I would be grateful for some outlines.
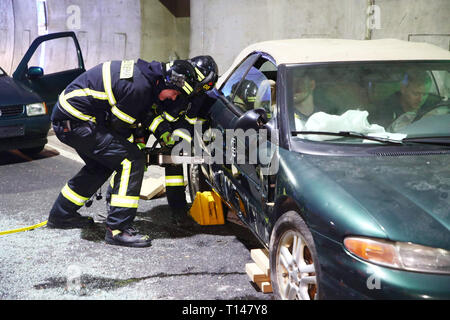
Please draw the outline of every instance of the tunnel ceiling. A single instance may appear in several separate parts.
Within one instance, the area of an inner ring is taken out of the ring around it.
[[[176,17],[190,17],[190,0],[160,0],[161,3]]]

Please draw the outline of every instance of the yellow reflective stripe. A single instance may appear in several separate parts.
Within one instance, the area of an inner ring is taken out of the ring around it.
[[[166,112],[164,112],[164,118],[170,122],[174,122],[178,120],[178,118],[179,117],[175,118]]]
[[[123,232],[120,230],[116,230],[118,229],[110,231],[112,232],[112,236],[114,237]]]
[[[61,191],[64,197],[73,203],[79,206],[83,206],[84,204],[88,199],[87,197],[84,197],[80,195],[75,192],[66,184]]]
[[[197,118],[198,117],[190,118],[187,116],[185,116],[186,121],[193,125],[197,122]]]
[[[113,106],[111,110],[111,111],[116,117],[125,122],[129,124],[133,124],[136,120],[136,119],[126,114],[117,108],[117,106]]]
[[[191,139],[190,135],[189,135],[185,133],[179,129],[177,129],[173,131],[173,135],[174,135],[186,140],[186,141],[191,142],[192,139]]]
[[[125,159],[121,162],[122,166],[122,171],[118,195],[123,196],[125,196],[128,188],[130,174],[131,172],[131,163],[132,162],[127,159]]]
[[[113,93],[112,89],[111,76],[111,62],[109,61],[102,64],[102,71],[103,83],[104,87],[109,103],[112,107],[116,105],[116,100]]]
[[[184,84],[183,89],[189,96],[192,93],[193,89],[189,84],[189,82],[188,84],[185,80]]]
[[[197,68],[195,68],[195,70],[198,76],[198,80],[201,81],[206,77],[202,74],[202,72]]]
[[[70,92],[71,93],[65,94],[65,99],[67,100],[74,97],[89,96],[91,96],[97,99],[104,100],[108,100],[106,93],[90,89],[91,88],[86,88],[82,89],[78,89]]]
[[[139,196],[129,196],[117,195],[113,194],[111,197],[111,204],[109,205],[116,207],[136,208],[138,208],[138,206]]]
[[[93,117],[89,115],[84,114],[74,107],[68,103],[65,97],[64,92],[62,92],[59,97],[59,103],[62,108],[70,114],[76,118],[85,121],[91,121],[95,123],[96,122],[95,117]]]
[[[134,136],[132,133],[131,135],[128,139],[127,137],[127,140],[132,143],[134,142]]]
[[[154,119],[149,127],[149,129],[153,132],[155,132],[160,123],[164,121],[163,117],[161,116],[162,115],[158,116]]]
[[[168,186],[184,186],[184,178],[182,175],[179,175],[175,176],[166,176],[165,179],[165,185]]]
[[[256,101],[256,97],[247,97],[247,101],[251,102],[255,102]]]
[[[114,171],[112,175],[110,180],[110,184],[111,188],[114,188],[114,180],[117,173],[117,171]]]

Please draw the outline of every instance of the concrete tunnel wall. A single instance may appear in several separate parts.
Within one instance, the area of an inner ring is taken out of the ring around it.
[[[250,43],[267,40],[289,38],[333,38],[366,39],[393,38],[414,41],[424,41],[436,44],[446,49],[450,48],[450,24],[448,20],[450,13],[450,1],[444,0],[280,0],[191,0],[191,18],[176,18],[157,0],[46,0],[48,16],[48,32],[71,30],[76,31],[83,53],[87,69],[109,59],[138,59],[166,61],[177,57],[186,58],[201,54],[210,54],[217,60],[221,74],[226,71],[238,52]],[[37,18],[37,3],[44,0],[0,0],[0,65],[11,74],[31,42],[38,35]],[[368,28],[370,16],[368,9],[371,5],[378,8],[378,24]],[[79,7],[80,24],[73,23],[76,13],[73,6]]]
[[[210,54],[216,58],[221,73],[225,72],[239,52],[248,45],[255,42],[276,39],[299,38],[329,38],[362,39],[396,38],[404,40],[429,42],[450,50],[450,0],[290,0],[228,0],[224,1],[208,0],[192,0],[191,5],[191,31],[190,56],[201,54]],[[374,10],[368,13],[369,7]]]
[[[46,32],[50,33],[70,30],[75,32],[82,50],[86,68],[90,68],[104,61],[118,59],[134,59],[141,58],[149,60],[159,60],[166,61],[172,58],[188,58],[189,50],[189,18],[176,18],[157,0],[47,0],[47,30],[39,30],[38,25],[38,16],[37,11],[40,0],[0,0],[0,64],[8,73],[12,74],[31,43],[38,35]],[[54,64],[65,64],[68,60],[67,56],[74,57],[72,53],[51,52],[47,51],[47,60]],[[61,65],[52,68],[63,70],[65,66]]]

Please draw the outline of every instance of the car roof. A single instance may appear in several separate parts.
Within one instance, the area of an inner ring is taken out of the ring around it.
[[[335,62],[370,61],[392,61],[415,60],[450,60],[450,52],[432,44],[406,41],[395,39],[362,40],[340,39],[285,39],[260,42],[250,45],[241,51],[229,69],[221,77],[223,81],[230,72],[247,56],[253,52],[263,52],[268,54],[274,58],[276,65],[285,64]]]

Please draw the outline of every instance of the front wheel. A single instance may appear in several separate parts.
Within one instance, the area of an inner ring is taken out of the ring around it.
[[[318,299],[319,295],[319,280],[320,270],[316,251],[312,235],[305,223],[298,213],[291,211],[284,214],[276,223],[273,230],[270,242],[270,268],[272,285],[274,293],[279,299],[288,300],[298,299],[301,300],[307,300]]]

